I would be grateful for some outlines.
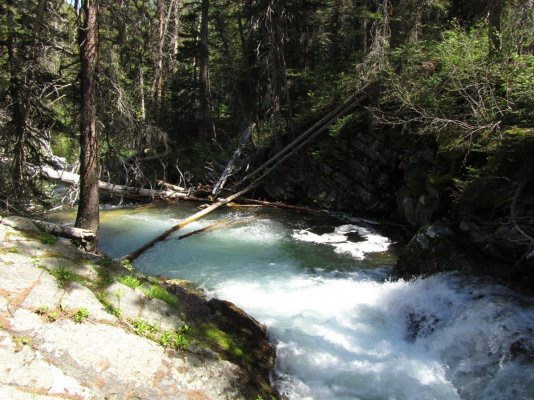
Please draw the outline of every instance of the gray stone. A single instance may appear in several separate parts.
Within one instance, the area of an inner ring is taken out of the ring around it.
[[[116,282],[106,289],[109,302],[121,312],[121,317],[132,320],[140,319],[160,327],[165,330],[176,330],[185,324],[177,316],[177,312],[173,307],[158,299],[148,299],[145,295],[139,288],[133,289],[118,282]]]
[[[24,217],[14,216],[11,216],[2,218],[2,224],[22,231],[31,232],[37,233],[40,232],[39,228],[29,219]]]
[[[89,312],[89,318],[111,323],[115,323],[117,319],[115,316],[107,312],[103,305],[97,299],[91,290],[79,283],[73,282],[67,289],[64,296],[62,297],[61,302],[62,307],[67,310],[81,308],[86,308]]]
[[[1,256],[2,264],[0,267],[0,289],[9,292],[14,295],[32,287],[32,286],[39,278],[43,272],[43,271],[33,266],[28,259],[18,254],[6,254]]]

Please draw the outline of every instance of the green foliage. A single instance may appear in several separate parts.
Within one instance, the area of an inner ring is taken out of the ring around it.
[[[121,314],[121,309],[117,308],[110,302],[108,297],[106,293],[104,292],[99,292],[95,294],[97,298],[104,307],[108,313],[112,314],[118,318],[120,318]]]
[[[534,152],[534,129],[520,130],[521,134],[517,134],[518,129],[514,129],[512,134],[507,136],[489,152],[487,163],[477,168],[469,168],[465,179],[456,181],[459,193],[456,202],[461,214],[475,215],[481,219],[491,220],[496,218],[509,216],[511,203],[515,191],[520,181],[526,176],[533,174],[531,156]],[[525,199],[527,207],[534,207],[534,199]]]
[[[79,146],[77,142],[74,138],[70,137],[65,134],[60,133],[53,136],[52,139],[52,150],[55,155],[65,158],[67,162],[71,163],[77,160],[79,152]]]
[[[125,275],[117,278],[117,281],[133,289],[138,288],[141,284],[141,283],[138,278],[132,275]]]
[[[139,336],[145,337],[158,343],[164,347],[172,348],[176,350],[181,349],[186,349],[189,347],[190,341],[188,337],[190,330],[189,326],[185,325],[176,331],[172,330],[167,330],[163,331],[157,326],[141,319],[132,320],[132,325]]]
[[[57,279],[59,286],[63,288],[67,288],[71,283],[76,282],[83,282],[84,278],[79,275],[74,273],[64,266],[60,266],[48,272],[52,275]]]
[[[145,289],[143,290],[146,296],[150,298],[153,298],[161,300],[174,307],[178,307],[179,304],[178,299],[176,296],[170,293],[164,288],[158,285],[151,285],[149,289]]]
[[[532,57],[516,55],[510,58],[491,57],[487,24],[479,23],[466,30],[456,22],[450,29],[443,31],[440,40],[428,40],[404,44],[391,51],[392,66],[384,75],[384,94],[379,108],[375,110],[375,116],[383,122],[394,124],[409,124],[420,133],[436,135],[442,150],[455,147],[470,149],[474,146],[491,147],[498,140],[505,124],[531,124],[534,75]]]
[[[135,329],[136,333],[140,336],[145,337],[151,340],[155,340],[154,339],[159,332],[159,330],[156,326],[145,321],[140,319],[135,319],[137,320],[132,321],[132,324]]]
[[[48,314],[48,318],[49,322],[55,322],[58,318],[58,312],[56,311],[50,311]]]
[[[58,238],[50,233],[46,232],[44,232],[43,234],[42,232],[40,239],[41,243],[48,245],[54,245],[58,240]]]
[[[16,349],[16,351],[20,351],[25,346],[29,346],[30,348],[33,344],[33,340],[31,338],[24,336],[17,336],[13,338],[13,339]]]
[[[73,321],[77,323],[81,323],[86,319],[87,319],[89,315],[89,311],[85,308],[81,307],[83,308],[79,308],[72,316]]]

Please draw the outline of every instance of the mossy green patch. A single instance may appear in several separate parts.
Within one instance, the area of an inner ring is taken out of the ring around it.
[[[50,233],[46,232],[44,232],[41,234],[40,241],[42,244],[50,245],[54,245],[59,239],[55,236]]]
[[[178,309],[179,303],[178,298],[174,295],[170,293],[164,288],[158,285],[154,284],[148,289],[143,289],[143,291],[147,297],[161,300],[174,307]]]
[[[54,276],[57,280],[60,286],[60,287],[64,288],[68,287],[71,283],[76,282],[84,282],[85,280],[83,277],[71,271],[64,266],[60,266],[54,269],[49,270],[50,274]]]
[[[16,247],[11,247],[7,248],[1,248],[0,250],[0,254],[8,254],[6,253],[18,254],[20,252],[18,248]]]
[[[108,295],[104,292],[96,292],[96,297],[104,307],[107,312],[117,317],[118,318],[120,318],[121,314],[121,310],[113,305],[109,300]]]
[[[192,328],[193,336],[212,349],[224,351],[237,358],[242,359],[248,362],[252,361],[251,357],[239,345],[232,336],[212,324],[203,324]]]
[[[140,280],[136,277],[132,275],[124,275],[117,278],[117,281],[123,284],[124,285],[129,287],[133,289],[138,288],[141,284]]]
[[[97,286],[102,289],[107,287],[114,283],[115,281],[115,277],[113,273],[108,268],[104,267],[95,267],[98,277]]]

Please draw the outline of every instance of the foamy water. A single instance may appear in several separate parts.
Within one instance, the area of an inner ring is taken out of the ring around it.
[[[179,241],[171,238],[140,257],[135,266],[144,273],[189,279],[204,287],[210,295],[232,301],[268,326],[270,336],[277,346],[278,357],[274,380],[281,392],[292,399],[534,399],[534,302],[503,287],[483,280],[451,273],[410,281],[388,279],[389,266],[369,257],[380,257],[392,242],[368,227],[342,224],[314,232],[315,220],[286,221],[278,216],[271,218],[261,216],[253,222],[196,236]],[[112,256],[122,256],[182,218],[166,209],[134,212],[111,212],[103,219],[101,247]],[[193,231],[210,222],[205,220],[187,228]]]

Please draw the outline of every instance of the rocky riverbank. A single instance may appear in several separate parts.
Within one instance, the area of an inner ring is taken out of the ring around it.
[[[30,220],[14,217],[1,219],[0,229],[0,399],[89,399],[98,398],[121,399],[258,399],[277,398],[269,382],[269,374],[274,366],[275,350],[267,339],[265,328],[231,303],[212,299],[208,301],[202,293],[183,282],[158,280],[137,274],[105,257],[82,252],[68,241],[43,233]]]

